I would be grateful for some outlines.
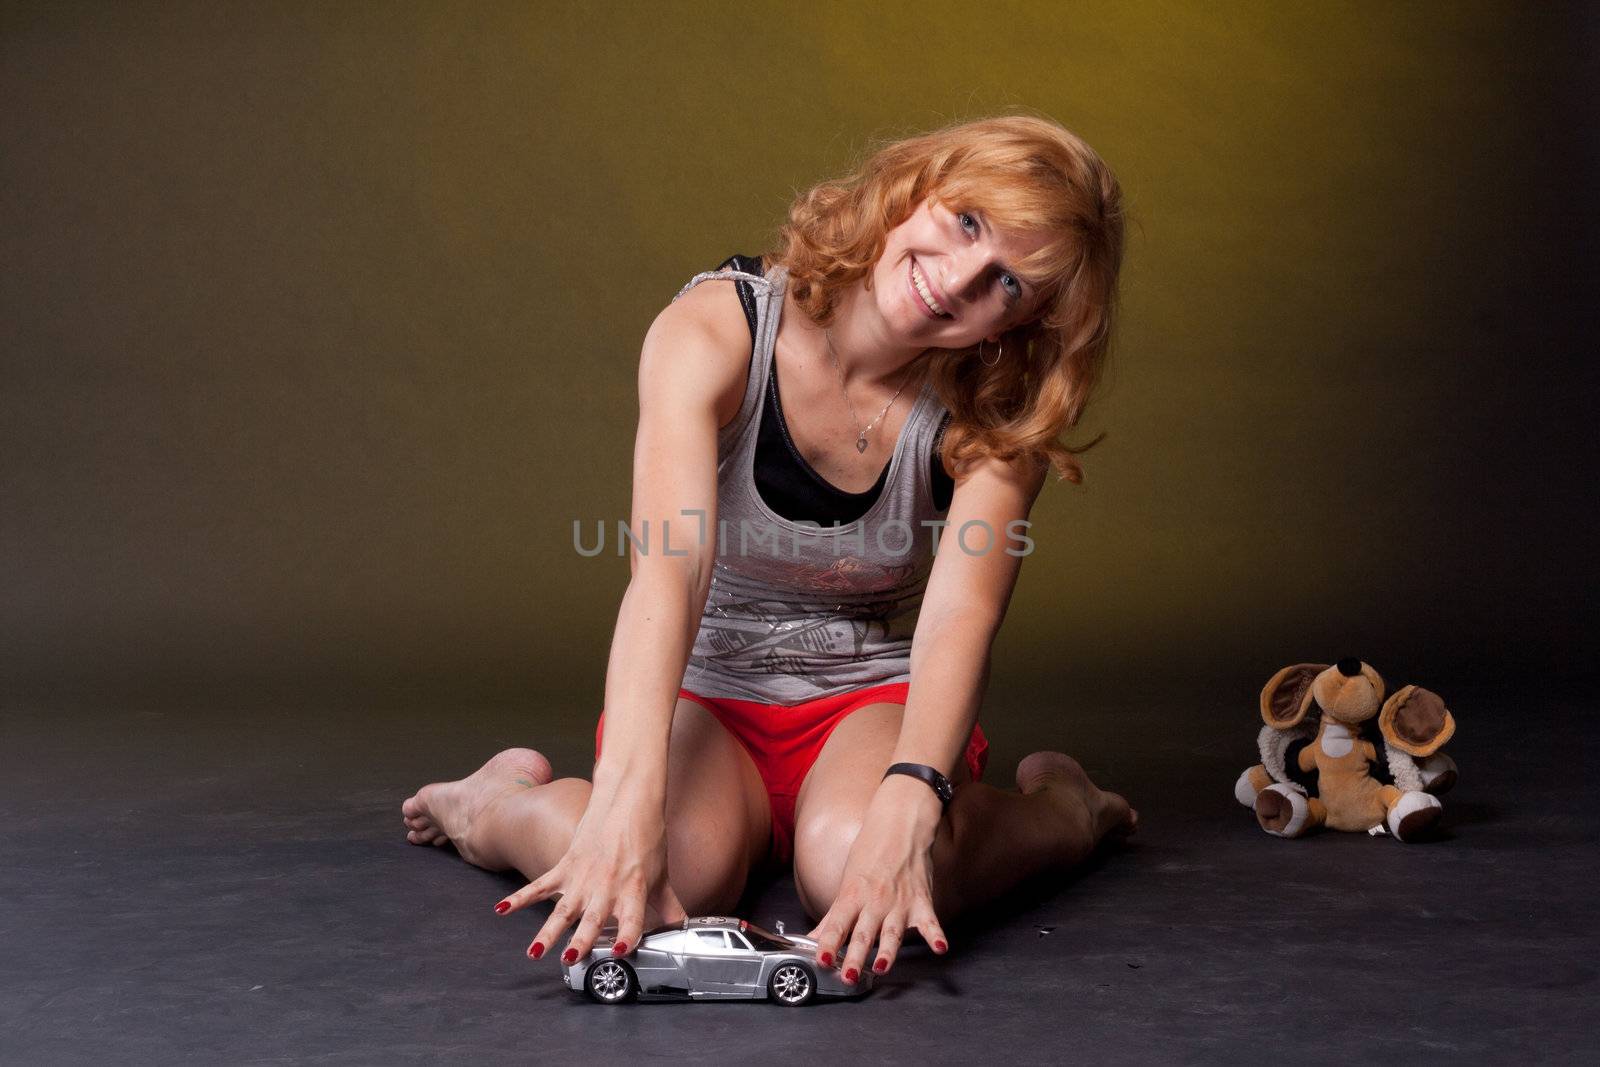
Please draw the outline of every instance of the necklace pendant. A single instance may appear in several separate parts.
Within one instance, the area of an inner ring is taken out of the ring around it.
[[[855,446],[858,453],[863,453],[869,445],[864,436],[860,436],[857,440]]]

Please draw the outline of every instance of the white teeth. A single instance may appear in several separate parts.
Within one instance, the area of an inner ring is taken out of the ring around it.
[[[917,291],[930,311],[939,316],[949,316],[949,312],[936,301],[921,274],[918,266],[914,261],[911,266],[911,276]]]

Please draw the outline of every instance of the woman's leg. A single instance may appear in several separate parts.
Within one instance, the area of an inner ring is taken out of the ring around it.
[[[690,915],[733,911],[743,891],[749,872],[764,860],[770,837],[770,812],[764,785],[748,753],[707,710],[691,701],[678,699],[669,742],[667,810],[668,882]],[[578,778],[554,779],[548,760],[532,749],[510,749],[496,755],[474,774],[462,780],[426,786],[402,805],[408,840],[418,844],[453,844],[465,860],[490,870],[516,869],[531,881],[549,870],[565,852],[588,801],[591,782]]]
[[[1019,763],[1017,792],[973,782],[963,760],[955,770],[955,795],[937,832],[932,852],[935,911],[943,923],[993,900],[1035,874],[1065,872],[1086,858],[1106,834],[1131,832],[1137,819],[1122,796],[1097,789],[1074,760],[1059,753],[1035,753]],[[805,780],[797,802],[794,876],[801,901],[812,919],[821,919],[837,894],[848,852],[897,743],[904,706],[897,704],[872,704],[850,714],[835,728]]]

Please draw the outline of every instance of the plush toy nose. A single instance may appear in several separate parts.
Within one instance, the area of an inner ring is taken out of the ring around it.
[[[1361,662],[1358,658],[1352,657],[1348,657],[1339,660],[1336,665],[1337,670],[1345,677],[1355,677],[1361,674]]]

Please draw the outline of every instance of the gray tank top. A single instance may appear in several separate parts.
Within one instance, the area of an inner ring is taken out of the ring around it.
[[[682,685],[698,695],[791,705],[869,686],[909,681],[911,641],[933,559],[933,546],[948,511],[937,510],[926,460],[945,411],[930,381],[925,380],[899,433],[881,494],[862,517],[850,523],[826,527],[779,517],[760,499],[753,475],[759,425],[784,299],[786,270],[775,264],[765,277],[733,270],[699,273],[677,295],[710,278],[748,281],[756,292],[757,332],[745,393],[738,414],[718,434],[718,488],[717,543],[711,586]]]

